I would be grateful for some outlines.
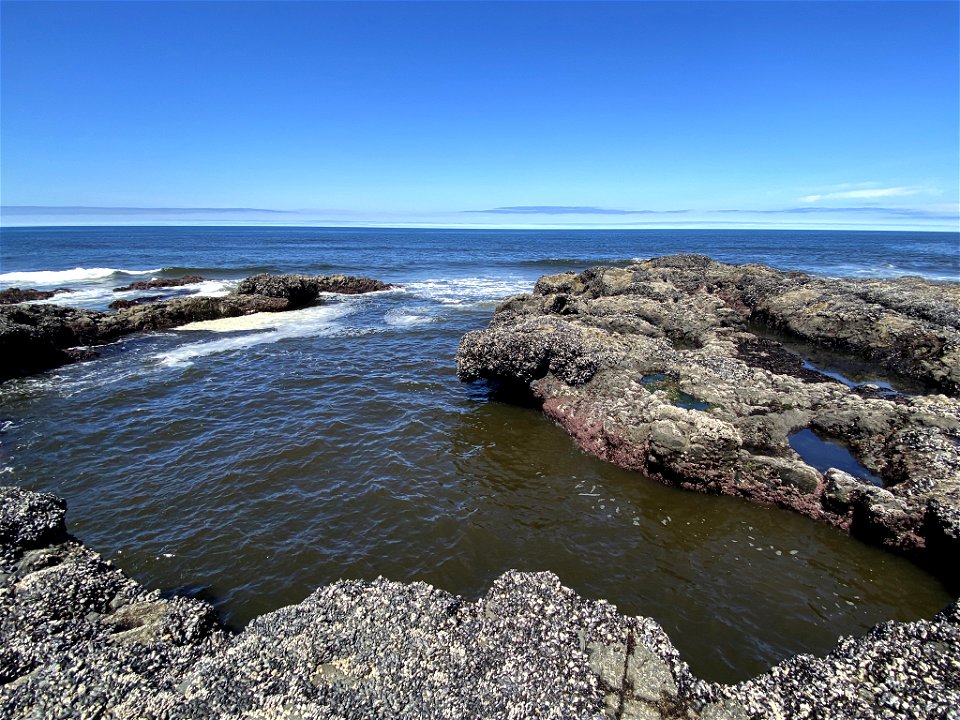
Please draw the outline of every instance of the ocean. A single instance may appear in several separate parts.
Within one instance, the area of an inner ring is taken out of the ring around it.
[[[146,585],[209,599],[228,623],[239,627],[257,615],[301,600],[317,587],[341,578],[419,580],[474,599],[505,569],[550,570],[584,596],[607,599],[624,611],[660,621],[697,675],[719,681],[742,680],[797,652],[828,652],[840,634],[861,633],[878,622],[931,616],[950,600],[940,583],[911,564],[790,512],[668,488],[585,455],[537,410],[498,402],[483,384],[460,384],[455,375],[455,351],[462,333],[485,326],[499,300],[531,289],[540,275],[679,252],[698,252],[726,262],[755,262],[831,276],[917,276],[960,281],[960,236],[956,233],[803,231],[337,229],[277,227],[81,227],[77,228],[4,228],[0,234],[0,287],[71,288],[50,301],[101,310],[114,299],[136,296],[113,288],[149,278],[202,275],[206,281],[167,292],[225,294],[239,279],[257,273],[362,274],[400,285],[397,290],[336,299],[315,308],[129,337],[103,348],[98,359],[0,385],[0,483],[53,492],[68,499],[70,531]]]

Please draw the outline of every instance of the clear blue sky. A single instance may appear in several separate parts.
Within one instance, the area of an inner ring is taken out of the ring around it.
[[[433,2],[4,2],[0,6],[2,29],[2,222],[119,222],[234,221],[341,224],[700,226],[836,226],[957,228],[960,163],[960,4],[953,2]],[[9,206],[85,206],[114,210],[35,210]],[[284,213],[250,212],[226,208],[278,209]]]

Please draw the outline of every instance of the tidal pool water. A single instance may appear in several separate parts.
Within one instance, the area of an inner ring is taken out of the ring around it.
[[[584,596],[610,600],[624,613],[651,616],[663,625],[694,671],[706,679],[732,682],[748,677],[797,652],[827,653],[841,634],[861,634],[877,622],[930,617],[951,598],[935,579],[905,561],[790,512],[668,488],[587,456],[537,410],[498,402],[483,384],[463,385],[455,377],[455,350],[462,333],[485,326],[497,301],[512,293],[530,290],[539,274],[577,268],[578,249],[569,243],[543,259],[544,252],[490,244],[481,258],[458,254],[452,235],[405,241],[384,234],[280,233],[275,245],[261,233],[237,233],[197,258],[199,240],[157,229],[120,267],[153,275],[196,273],[217,279],[203,291],[220,292],[251,271],[360,272],[403,284],[403,289],[359,297],[330,299],[329,304],[293,313],[132,337],[102,349],[102,358],[0,386],[0,483],[59,493],[68,500],[70,531],[149,587],[197,594],[214,602],[227,622],[239,627],[257,615],[301,600],[318,586],[343,578],[418,580],[475,599],[506,569],[549,570]],[[60,286],[74,267],[111,267],[108,257],[82,258],[83,239],[69,233],[60,264],[47,282]],[[79,302],[101,308],[130,277],[104,273],[79,282]],[[86,230],[91,249],[100,236]],[[640,255],[631,245],[620,256]]]

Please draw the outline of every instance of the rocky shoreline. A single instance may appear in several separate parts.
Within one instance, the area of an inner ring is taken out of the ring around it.
[[[163,300],[161,295],[120,303],[114,313],[86,310],[57,305],[22,304],[22,300],[43,299],[35,291],[21,290],[11,296],[17,304],[0,304],[0,381],[39,372],[98,356],[94,346],[106,344],[131,333],[169,329],[193,322],[226,318],[261,312],[280,312],[297,309],[321,302],[323,293],[356,294],[392,289],[391,285],[369,278],[341,275],[310,276],[261,274],[242,280],[233,293],[220,297],[196,296]],[[165,287],[178,287],[200,281],[198,276],[134,284],[117,290],[147,290]]]
[[[582,599],[550,573],[505,573],[474,603],[421,583],[341,581],[319,589],[304,601],[257,618],[243,632],[233,633],[219,626],[214,610],[205,602],[148,591],[67,533],[64,502],[52,495],[0,487],[0,718],[27,718],[580,718],[744,720],[751,718],[957,718],[960,705],[960,602],[955,602],[931,620],[881,624],[861,638],[843,638],[827,657],[797,656],[748,681],[729,687],[695,678],[661,627],[648,618],[623,616],[609,603]]]
[[[486,379],[499,384],[507,396],[535,399],[588,453],[661,481],[701,492],[728,494],[790,508],[918,561],[941,577],[955,593],[960,583],[960,283],[931,283],[914,277],[894,280],[831,280],[755,265],[733,266],[692,254],[659,258],[623,267],[602,267],[540,278],[532,294],[513,297],[499,305],[487,329],[466,334],[457,349],[458,373],[463,381]],[[756,333],[757,325],[858,358],[930,389],[926,395],[889,392],[875,384],[843,383],[809,365],[779,342]],[[859,477],[838,469],[816,468],[790,445],[796,432],[806,429],[848,448],[866,471]],[[882,478],[882,488],[866,479],[871,473]]]
[[[826,657],[800,655],[736,686],[711,683],[694,676],[662,628],[649,618],[624,616],[606,601],[582,599],[550,573],[506,572],[475,602],[420,583],[341,581],[318,589],[301,603],[258,617],[239,633],[223,627],[209,603],[144,588],[67,532],[63,499],[16,488],[0,488],[0,718],[587,718],[723,720],[774,718],[960,718],[960,600],[929,620],[879,625],[862,637],[842,639]],[[532,294],[509,298],[498,307],[488,329],[464,336],[457,355],[460,379],[494,381],[505,397],[532,398],[588,452],[666,483],[788,507],[909,557],[934,570],[956,593],[960,545],[960,285],[905,279],[890,281],[825,280],[764,267],[723,265],[701,256],[672,256],[631,265],[542,277]],[[356,293],[390,289],[380,281],[346,276],[260,275],[244,280],[230,296],[167,299],[101,313],[50,305],[0,305],[0,380],[80,360],[121,335],[264,311],[279,312],[322,302],[321,292]],[[874,385],[843,382],[821,371],[775,337],[798,338],[871,363],[926,390],[914,395]],[[881,486],[864,474],[814,466],[793,447],[799,430],[844,443]]]

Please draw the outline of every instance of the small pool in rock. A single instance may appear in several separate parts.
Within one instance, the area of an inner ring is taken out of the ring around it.
[[[850,450],[838,442],[822,438],[808,427],[792,434],[788,438],[791,447],[800,455],[804,462],[821,472],[825,472],[832,467],[882,487],[883,483],[881,478],[864,467],[853,455]]]
[[[666,393],[669,400],[674,406],[692,410],[705,411],[710,410],[711,404],[696,397],[680,389],[676,381],[662,373],[642,376],[641,383],[652,392],[662,391]]]
[[[784,329],[774,327],[760,321],[755,320],[747,322],[747,329],[758,337],[780,343],[783,347],[802,361],[802,367],[838,381],[851,388],[870,386],[876,386],[883,395],[899,394],[912,395],[925,392],[926,388],[915,379],[895,374],[865,359],[805,340]]]
[[[859,381],[851,379],[840,372],[835,370],[819,367],[808,360],[804,359],[802,365],[804,369],[811,370],[831,378],[840,382],[850,388],[855,388],[867,386],[874,386],[883,395],[894,395],[898,394],[898,390],[889,382],[881,380],[871,380]]]

